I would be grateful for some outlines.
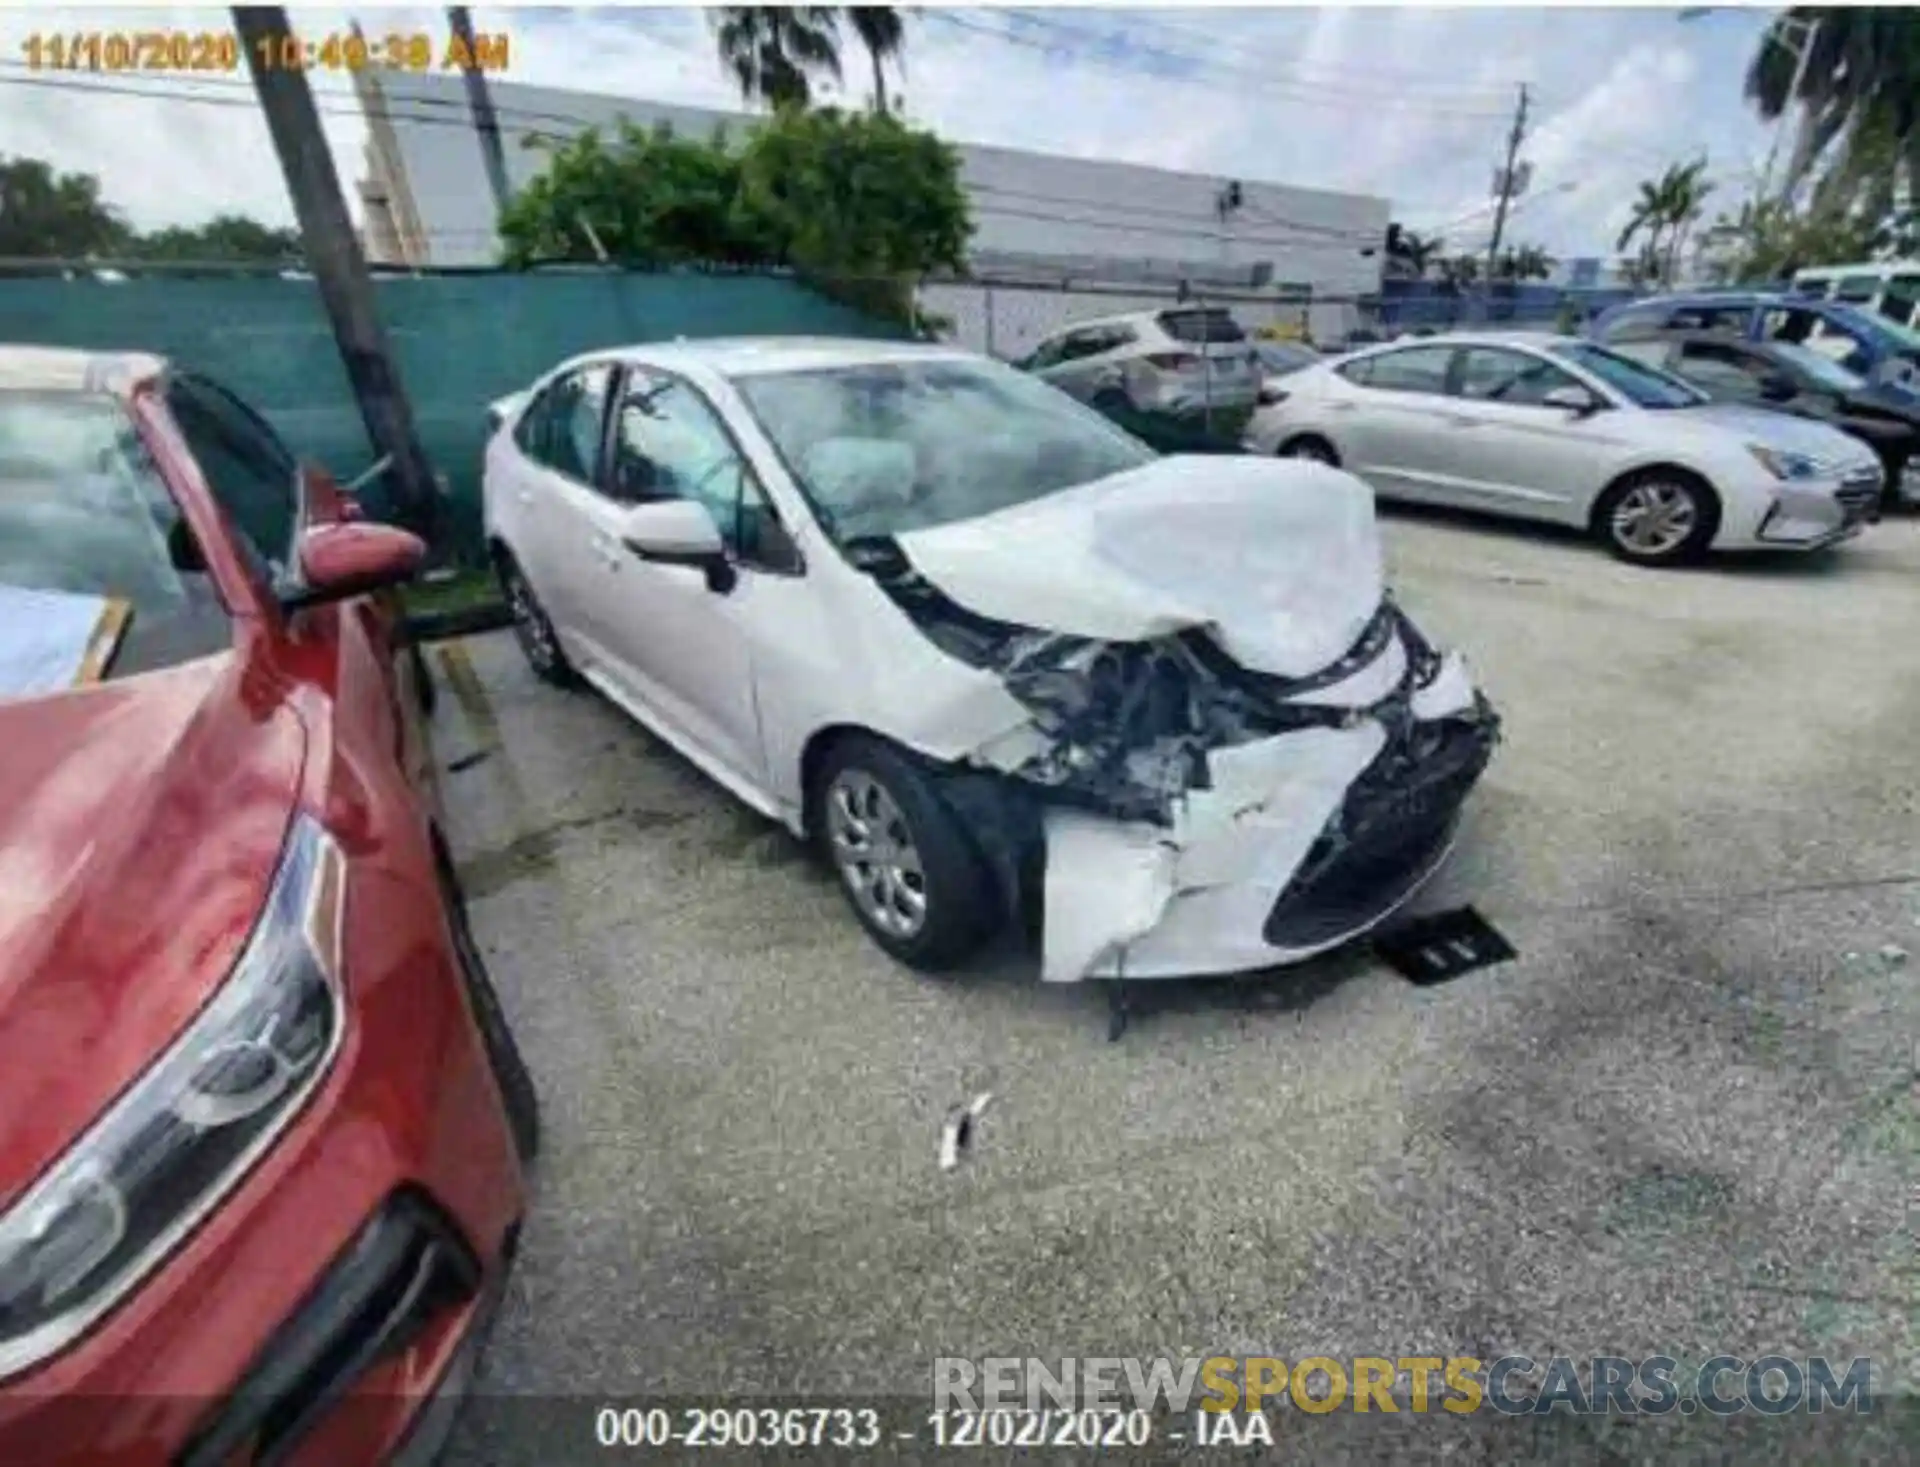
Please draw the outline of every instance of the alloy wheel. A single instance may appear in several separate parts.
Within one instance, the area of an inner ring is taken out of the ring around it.
[[[1610,533],[1623,548],[1641,557],[1658,557],[1673,554],[1689,540],[1699,521],[1700,509],[1695,495],[1685,486],[1672,482],[1649,481],[1629,488],[1611,512]]]
[[[912,939],[927,922],[927,884],[921,857],[900,807],[883,784],[862,769],[849,767],[838,772],[826,792],[827,833],[835,865],[861,913],[875,926],[898,939]]]

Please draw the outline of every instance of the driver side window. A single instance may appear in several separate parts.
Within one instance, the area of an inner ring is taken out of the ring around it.
[[[786,569],[793,551],[756,475],[715,410],[697,390],[680,379],[630,368],[616,411],[606,492],[625,504],[677,498],[691,499],[706,505],[729,551],[739,559]]]

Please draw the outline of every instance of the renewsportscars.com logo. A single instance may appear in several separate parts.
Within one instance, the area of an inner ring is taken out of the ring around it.
[[[935,1359],[933,1373],[936,1412],[1149,1411],[1219,1415],[1285,1408],[1318,1415],[1341,1411],[1470,1414],[1490,1410],[1506,1414],[1716,1414],[1848,1411],[1866,1415],[1874,1411],[1871,1360],[1860,1356],[1838,1366],[1824,1357],[1793,1358],[1770,1353],[1751,1360],[1725,1353],[1693,1366],[1670,1356],[1533,1359],[1515,1354],[1486,1363],[1471,1357],[1415,1356],[1281,1359],[1277,1357],[1137,1358],[1094,1357],[1052,1360],[1012,1357]]]

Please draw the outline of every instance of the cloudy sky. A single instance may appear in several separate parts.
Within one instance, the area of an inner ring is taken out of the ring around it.
[[[1743,70],[1770,12],[1727,8],[1687,22],[1673,9],[1106,9],[1050,8],[923,11],[910,16],[903,93],[911,117],[953,139],[1386,195],[1399,219],[1466,247],[1485,243],[1487,185],[1523,81],[1536,97],[1525,157],[1534,167],[1532,195],[1516,213],[1512,236],[1564,256],[1609,251],[1638,181],[1670,161],[1706,154],[1724,200],[1750,182],[1771,136],[1741,99]],[[285,223],[292,215],[244,73],[196,83],[176,75],[83,78],[32,71],[26,60],[30,35],[111,30],[226,29],[226,10],[0,11],[0,150],[99,175],[107,197],[139,227],[191,222],[227,210]],[[473,10],[478,29],[510,38],[509,80],[715,107],[738,106],[699,12],[681,9],[480,9]],[[424,32],[445,41],[444,10],[297,8],[297,26],[317,40],[357,16],[370,36]],[[313,76],[342,180],[359,177],[364,134],[343,74]],[[865,57],[848,37],[846,100],[861,101],[868,90]]]

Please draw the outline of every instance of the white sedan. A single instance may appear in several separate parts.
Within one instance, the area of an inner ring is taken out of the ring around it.
[[[1292,374],[1270,387],[1245,436],[1249,450],[1345,466],[1385,496],[1551,521],[1590,530],[1620,557],[1643,564],[1691,560],[1709,549],[1818,549],[1850,537],[1878,516],[1884,470],[1869,446],[1826,424],[1763,409],[1715,402],[1679,378],[1583,339],[1531,333],[1458,333],[1366,350]]]
[[[588,682],[749,805],[824,846],[861,924],[896,959],[931,971],[956,965],[1028,903],[1041,904],[1043,978],[1060,981],[1238,971],[1299,960],[1364,932],[1406,901],[1451,848],[1460,805],[1492,753],[1498,723],[1459,657],[1432,649],[1386,595],[1370,492],[1337,469],[1232,457],[1161,458],[1064,394],[1013,369],[951,348],[785,338],[643,346],[578,357],[497,408],[484,474],[486,532],[528,659],[547,680]]]

